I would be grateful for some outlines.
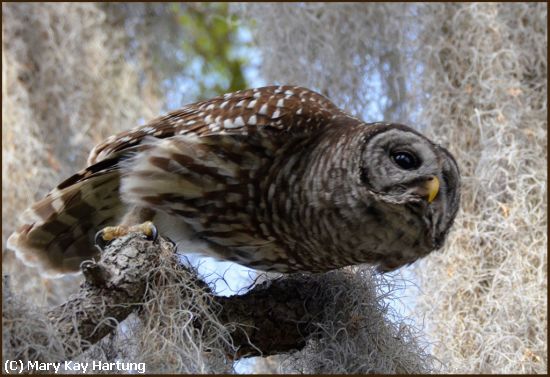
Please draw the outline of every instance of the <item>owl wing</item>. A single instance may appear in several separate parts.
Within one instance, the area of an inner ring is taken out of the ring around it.
[[[259,133],[263,139],[271,139],[276,141],[298,135],[312,134],[330,124],[332,120],[339,116],[347,116],[324,96],[305,88],[293,86],[271,86],[240,91],[193,104],[158,118],[143,126],[110,137],[91,151],[88,161],[89,166],[123,152],[131,152],[148,137],[163,139],[183,135],[204,137],[209,136],[241,136],[250,137],[248,143],[259,139],[254,136]]]
[[[280,241],[273,238],[275,224],[269,220],[274,205],[271,199],[274,189],[281,185],[275,183],[281,167],[280,161],[289,157],[288,151],[304,150],[313,137],[331,124],[340,124],[335,118],[344,114],[329,101],[318,94],[302,88],[290,87],[269,87],[230,94],[193,105],[152,122],[132,135],[121,135],[122,138],[130,138],[133,145],[141,150],[126,161],[120,191],[122,199],[126,202],[172,215],[172,223],[182,221],[192,229],[192,237],[208,244],[208,252],[224,259],[264,268],[269,266],[255,264],[265,260],[265,255],[274,255],[274,250],[281,250],[284,246],[276,244]],[[99,158],[124,151],[115,141],[108,153],[105,148],[98,152]],[[175,242],[188,238],[180,234],[168,234]],[[278,264],[273,259],[271,267]]]
[[[259,239],[244,231],[238,232],[244,226],[257,227],[236,214],[243,204],[235,202],[237,194],[243,200],[243,191],[248,185],[247,173],[257,170],[259,161],[294,136],[309,136],[328,126],[336,116],[346,116],[325,97],[304,88],[289,86],[274,86],[237,92],[196,103],[157,119],[139,128],[113,136],[94,148],[89,157],[89,166],[63,182],[23,214],[23,224],[9,238],[8,247],[17,251],[17,255],[29,264],[39,266],[43,272],[54,274],[78,271],[80,261],[96,256],[97,252],[93,245],[93,236],[99,228],[115,222],[124,213],[126,204],[141,204],[169,212],[185,219],[194,226],[195,231],[203,231],[205,237],[215,242],[214,236],[209,235],[202,218],[199,222],[196,213],[208,213],[217,205],[223,205],[230,212],[214,227],[206,227],[218,235],[231,232],[232,240],[240,244],[251,244]]]

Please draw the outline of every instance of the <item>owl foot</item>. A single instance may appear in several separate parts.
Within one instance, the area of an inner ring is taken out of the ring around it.
[[[158,238],[158,231],[155,225],[151,221],[147,221],[141,224],[130,226],[121,225],[117,226],[112,226],[106,227],[96,233],[95,238],[95,244],[102,250],[110,243],[115,239],[121,237],[130,233],[141,233],[145,235],[147,239],[154,241]]]

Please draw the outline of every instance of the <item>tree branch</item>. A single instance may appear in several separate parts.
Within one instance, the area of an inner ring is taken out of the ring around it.
[[[104,250],[100,262],[86,261],[81,265],[85,279],[78,294],[65,303],[49,311],[47,317],[56,329],[67,359],[74,357],[113,331],[120,322],[147,300],[146,286],[155,275],[148,273],[159,266],[159,258],[170,257],[178,264],[173,244],[160,237],[154,242],[145,239],[140,235],[132,234],[116,240]],[[213,301],[221,307],[218,318],[229,330],[238,353],[232,357],[239,358],[249,356],[270,355],[302,348],[312,330],[311,324],[321,312],[323,304],[313,299],[319,284],[309,275],[296,274],[260,284],[244,295],[228,297],[214,297]],[[32,352],[27,348],[27,359],[40,358],[38,351]],[[200,326],[202,318],[196,318],[194,325]],[[206,284],[197,279],[198,285],[206,288]],[[185,269],[181,264],[175,268]],[[36,345],[37,349],[46,345]]]
[[[319,320],[323,307],[322,300],[316,300],[319,287],[319,282],[311,276],[300,274],[295,274],[274,280],[268,281],[256,286],[249,292],[241,296],[223,297],[216,297],[216,301],[220,303],[223,308],[219,316],[223,324],[236,323],[243,324],[231,333],[234,342],[238,347],[237,358],[248,356],[266,356],[303,348],[307,339],[315,329],[312,325],[315,320]]]

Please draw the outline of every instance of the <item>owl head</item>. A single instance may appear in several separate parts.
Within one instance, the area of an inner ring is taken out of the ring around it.
[[[421,134],[406,126],[398,124],[374,124],[364,141],[361,156],[361,165],[360,179],[367,189],[386,209],[391,207],[396,219],[393,226],[403,229],[407,228],[424,232],[426,249],[433,250],[441,247],[458,211],[460,196],[460,175],[456,161],[446,149],[435,144]]]

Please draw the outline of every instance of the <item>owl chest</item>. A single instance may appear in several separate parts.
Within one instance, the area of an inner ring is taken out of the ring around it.
[[[269,201],[269,192],[264,195],[244,195],[245,200],[224,202],[222,208],[210,205],[201,207],[201,219],[187,219],[194,222],[195,236],[208,242],[212,246],[209,251],[219,257],[261,270],[284,272],[306,271],[313,272],[325,271],[349,265],[364,263],[379,264],[385,269],[390,270],[418,259],[422,233],[418,225],[410,218],[404,215],[399,216],[383,208],[367,204],[353,208],[329,206],[322,207],[298,200],[287,195],[275,195]],[[261,186],[253,190],[262,193]]]
[[[275,213],[271,222],[274,226],[274,236],[279,241],[276,245],[280,248],[279,254],[288,257],[288,270],[293,271],[324,271],[350,265],[366,263],[381,265],[382,269],[391,270],[413,261],[426,254],[424,238],[425,230],[418,218],[400,208],[388,208],[367,201],[359,204],[328,203],[324,206],[310,203],[299,203],[295,206],[286,207],[284,212]]]
[[[352,247],[354,251],[350,254],[357,263],[366,258],[367,262],[379,265],[381,270],[389,271],[410,263],[429,252],[426,248],[426,228],[421,218],[403,206],[395,205],[388,205],[374,201],[364,207],[364,220],[357,231],[360,236]]]

